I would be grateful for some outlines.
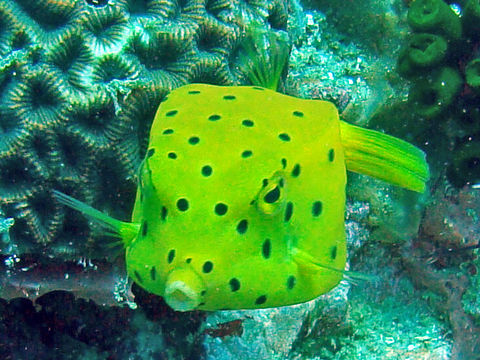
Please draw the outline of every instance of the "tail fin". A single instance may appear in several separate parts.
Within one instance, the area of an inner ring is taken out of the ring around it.
[[[76,210],[100,223],[106,229],[105,234],[108,235],[121,238],[124,246],[128,246],[138,234],[140,225],[135,223],[124,222],[113,218],[103,213],[84,203],[56,190],[53,190],[53,194],[56,200],[65,205]]]
[[[341,139],[345,152],[345,160],[347,170],[364,174],[383,180],[389,183],[403,187],[421,193],[425,191],[425,184],[429,177],[429,169],[426,161],[424,152],[411,144],[395,137],[372,130],[366,129],[351,125],[345,122],[341,121]]]

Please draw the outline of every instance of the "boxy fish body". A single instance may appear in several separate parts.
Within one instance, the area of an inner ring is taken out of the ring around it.
[[[172,308],[178,311],[262,308],[300,303],[314,298],[336,286],[342,278],[346,259],[344,220],[346,169],[365,173],[416,191],[423,191],[428,172],[423,153],[411,145],[387,135],[354,127],[340,121],[334,104],[324,101],[299,99],[259,87],[223,87],[201,84],[190,84],[172,91],[158,109],[151,131],[148,151],[139,171],[139,185],[131,224],[116,221],[77,201],[57,192],[56,196],[60,201],[108,224],[121,237],[126,248],[127,271],[134,281],[147,290],[163,297]]]

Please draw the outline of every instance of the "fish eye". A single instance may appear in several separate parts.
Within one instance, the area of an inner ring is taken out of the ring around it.
[[[256,199],[253,202],[256,206],[259,211],[267,215],[274,215],[278,213],[285,205],[286,193],[285,179],[282,173],[275,173],[271,178],[267,179],[263,179],[262,184],[262,188],[257,195]]]

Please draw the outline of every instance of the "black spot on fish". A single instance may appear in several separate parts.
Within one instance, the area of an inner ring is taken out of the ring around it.
[[[279,181],[279,185],[282,189],[284,186],[284,180],[282,177]]]
[[[206,294],[206,290],[202,290],[204,291],[201,291],[200,295],[201,293],[201,296],[205,296]]]
[[[213,170],[212,170],[211,166],[207,165],[206,165],[202,167],[201,172],[203,176],[207,177],[211,175]]]
[[[251,154],[253,154],[251,150],[246,150],[244,151],[243,151],[241,155],[243,159],[244,158],[247,158],[251,156],[253,155]]]
[[[264,196],[264,201],[267,203],[271,203],[269,204],[276,202],[280,197],[280,190],[278,186],[276,186],[271,190]]]
[[[171,117],[175,116],[178,112],[177,110],[170,110],[172,111],[168,111],[166,114],[167,117]]]
[[[266,187],[268,184],[268,179],[264,178],[266,179],[263,179],[262,184],[263,187]]]
[[[222,97],[224,98],[222,99],[229,100],[234,100],[237,98],[233,95],[226,95]]]
[[[296,279],[295,276],[291,275],[293,276],[289,276],[287,280],[287,288],[290,290],[294,288],[292,287],[294,287],[296,283]]]
[[[236,229],[239,234],[244,234],[247,230],[248,226],[248,222],[245,218],[238,223],[238,224]]]
[[[147,154],[147,158],[149,158],[153,156],[155,152],[155,150],[156,149],[152,148],[148,150]]]
[[[216,121],[221,119],[221,116],[217,114],[216,114],[209,116],[208,120],[212,121]]]
[[[156,270],[155,266],[152,266],[150,273],[150,276],[151,280],[155,281],[156,277]]]
[[[183,212],[189,209],[189,204],[188,200],[184,198],[181,198],[177,200],[177,205],[176,203],[178,210],[179,210]]]
[[[318,217],[321,214],[322,210],[322,202],[320,201],[315,201],[312,206],[312,214],[314,217]]]
[[[141,232],[143,237],[145,237],[147,235],[148,229],[148,224],[146,220],[144,220],[142,224],[142,227]]]
[[[193,258],[187,258],[186,261],[186,263],[191,263],[192,259]]]
[[[161,220],[165,220],[167,216],[168,212],[168,209],[164,206],[162,206],[161,211]]]
[[[222,203],[217,203],[215,206],[214,210],[216,214],[220,216],[225,215],[228,210],[228,206],[226,204]]]
[[[288,222],[290,220],[293,213],[293,204],[292,202],[288,202],[286,206],[285,214],[284,219],[285,222]]]
[[[241,285],[239,280],[235,278],[232,278],[229,282],[230,287],[232,292],[235,292],[239,290]]]
[[[198,144],[200,140],[199,137],[195,136],[193,136],[188,139],[189,144],[194,145]]]
[[[242,121],[242,125],[246,127],[252,127],[254,126],[254,122],[251,120],[247,119]]]
[[[172,263],[175,257],[176,252],[175,249],[171,249],[168,254],[167,257],[167,261],[169,264]]]
[[[270,239],[266,239],[263,244],[262,247],[262,256],[266,259],[268,259],[270,257],[271,251],[271,243]]]
[[[200,94],[200,91],[198,90],[192,90],[187,92],[189,93],[187,94]]]
[[[293,111],[293,115],[297,117],[303,117],[304,115],[304,113],[300,111]]]
[[[255,304],[258,305],[264,304],[265,303],[267,299],[266,295],[262,295],[260,296],[255,300]]]
[[[336,259],[337,253],[337,246],[333,246],[331,249],[330,255],[333,260]]]
[[[176,153],[174,152],[169,152],[168,155],[169,158],[172,159],[176,159],[177,157]]]
[[[285,133],[282,133],[278,135],[279,139],[283,141],[287,142],[291,140],[289,135]]]
[[[171,134],[175,131],[172,129],[165,129],[163,132],[163,134],[167,135],[170,134]]]
[[[328,153],[328,160],[331,162],[333,162],[335,157],[335,153],[334,149],[330,149]]]
[[[212,271],[213,267],[213,263],[211,261],[207,261],[203,264],[202,271],[205,273],[210,273]]]
[[[140,284],[144,283],[143,282],[142,278],[139,273],[135,270],[134,269],[134,273],[135,277]]]
[[[284,158],[281,159],[282,168],[285,169],[287,165],[287,160]]]
[[[293,169],[291,173],[292,177],[298,177],[300,175],[301,169],[300,165],[298,164],[296,164]]]

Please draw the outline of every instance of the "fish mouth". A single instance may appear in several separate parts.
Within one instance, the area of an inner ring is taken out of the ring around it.
[[[176,311],[183,311],[181,312],[190,311],[196,309],[202,302],[205,291],[205,285],[203,280],[193,269],[187,268],[180,268],[172,270],[168,276],[165,286],[164,299],[169,306]]]

